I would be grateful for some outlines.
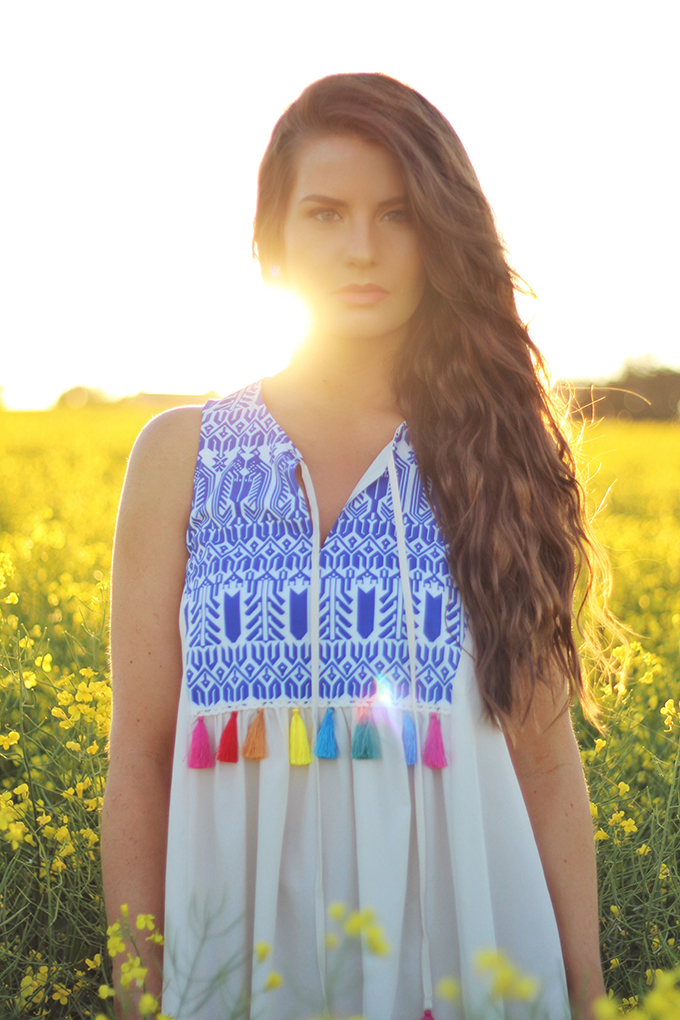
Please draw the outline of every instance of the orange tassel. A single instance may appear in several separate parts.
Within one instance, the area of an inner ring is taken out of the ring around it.
[[[260,708],[250,726],[245,740],[241,750],[244,758],[252,760],[260,760],[268,757],[268,752],[264,714],[264,709]]]

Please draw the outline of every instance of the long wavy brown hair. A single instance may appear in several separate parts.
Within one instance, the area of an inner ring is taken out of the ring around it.
[[[253,247],[265,280],[274,282],[274,266],[283,260],[283,228],[300,148],[314,137],[345,132],[385,147],[396,158],[404,178],[410,212],[418,234],[427,277],[426,292],[409,325],[409,335],[394,367],[396,392],[431,502],[447,542],[450,570],[462,596],[474,634],[477,681],[489,720],[505,722],[512,733],[518,713],[526,719],[538,682],[557,688],[567,681],[570,696],[578,696],[586,716],[595,723],[599,713],[579,655],[579,645],[589,647],[598,666],[607,665],[602,632],[617,626],[606,607],[610,578],[607,560],[592,533],[570,443],[568,418],[549,389],[545,364],[516,311],[515,290],[526,290],[522,280],[510,266],[490,208],[462,143],[446,118],[416,90],[382,73],[333,74],[309,85],[277,121],[259,168]]]

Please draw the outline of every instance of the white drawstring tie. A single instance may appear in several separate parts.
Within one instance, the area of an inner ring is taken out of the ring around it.
[[[388,469],[392,499],[407,636],[410,672],[410,698],[414,719],[417,747],[417,755],[415,765],[415,785],[416,837],[419,877],[420,908],[422,939],[421,944],[421,964],[424,1005],[424,1011],[432,1010],[433,994],[429,943],[426,924],[426,836],[424,810],[424,785],[421,740],[417,711],[417,673],[415,616],[413,605],[402,508],[393,447],[388,462]]]

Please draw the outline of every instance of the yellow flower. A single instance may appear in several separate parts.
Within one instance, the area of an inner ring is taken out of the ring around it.
[[[150,914],[138,914],[136,918],[136,928],[140,931],[147,929],[152,932],[155,926],[154,921],[154,915]]]
[[[601,738],[597,738],[595,742],[594,748],[596,753],[599,753],[606,745],[606,740]]]
[[[20,843],[24,841],[25,835],[28,831],[26,826],[21,822],[10,822],[7,827],[7,834],[4,839],[11,845],[12,849],[16,851],[19,847]]]
[[[617,958],[613,958],[615,959],[610,960],[610,969],[614,969],[618,967],[620,963],[619,959]]]
[[[383,956],[388,955],[390,950],[389,944],[385,938],[381,926],[377,924],[371,924],[366,927],[365,934],[367,946],[370,952],[376,955]]]
[[[480,949],[475,956],[475,961],[477,969],[481,972],[493,970],[507,963],[507,958],[502,951],[496,950]]]
[[[666,864],[662,863],[659,873],[659,879],[663,882],[668,880],[670,876],[670,872]]]
[[[255,954],[257,962],[260,963],[264,961],[269,955],[271,951],[270,945],[264,942],[258,942],[255,947]]]
[[[120,908],[120,910],[122,917],[126,918],[128,917],[129,909],[127,904],[122,904]]]
[[[144,1016],[158,1012],[158,1002],[154,996],[149,993],[144,993],[140,999],[138,1008],[141,1015]]]
[[[636,849],[636,853],[641,856],[645,856],[651,852],[651,848],[646,844],[642,844],[641,846]]]
[[[359,937],[362,932],[371,924],[374,918],[374,911],[370,908],[365,908],[360,911],[352,911],[349,915],[344,927],[345,933],[351,937]]]
[[[590,801],[589,805],[591,816],[593,819],[597,818],[599,813],[597,805],[591,802]]]
[[[443,978],[437,983],[435,991],[437,996],[445,1000],[454,1002],[458,1000],[460,996],[460,985],[456,978],[452,977]]]
[[[76,753],[81,751],[81,746],[79,742],[70,740],[65,743],[66,748]]]
[[[63,1005],[66,1005],[71,991],[67,989],[60,985],[54,985],[54,991],[52,996],[53,1000],[57,1001]]]
[[[620,912],[618,906],[615,905],[611,905],[610,910],[614,917],[619,917]]]
[[[331,918],[339,924],[344,919],[346,912],[346,907],[344,903],[340,902],[334,902],[329,905],[328,913]]]
[[[97,753],[99,749],[99,745],[95,741],[90,745],[86,749],[86,753],[93,756]]]
[[[509,997],[513,998],[519,1001],[530,1001],[536,998],[539,990],[539,985],[536,979],[527,975],[517,975],[512,993]]]
[[[18,742],[20,738],[19,732],[12,730],[6,735],[0,735],[0,747],[5,751]]]
[[[638,830],[637,826],[631,817],[621,822],[621,828],[628,834],[639,831]]]
[[[114,958],[117,954],[125,951],[126,946],[120,935],[120,922],[116,922],[106,930],[108,938],[107,945],[108,953],[110,957]]]
[[[111,998],[115,996],[115,990],[109,986],[104,984],[100,986],[98,994],[100,998],[104,999]]]
[[[128,952],[128,959],[121,966],[121,983],[125,989],[129,988],[133,981],[134,981],[138,988],[142,988],[147,972],[147,968],[141,966],[141,961],[139,956],[133,958]]]
[[[595,841],[602,841],[607,840],[610,838],[607,832],[601,828],[595,833],[594,837]]]
[[[88,968],[92,970],[98,969],[101,965],[101,955],[102,954],[98,953],[94,955],[93,959],[86,958],[85,962]]]
[[[630,791],[630,786],[624,782],[619,782],[618,787],[620,795],[623,796]]]
[[[283,982],[281,975],[275,971],[271,971],[267,978],[264,985],[264,991],[272,990],[280,986]]]
[[[479,972],[489,971],[491,978],[491,996],[524,1001],[532,999],[538,994],[539,986],[537,981],[533,977],[520,973],[502,950],[487,950],[481,949],[476,955],[475,962]]]
[[[593,1013],[596,1020],[619,1020],[619,1011],[618,1006],[614,1000],[605,996],[601,996],[593,1002]]]
[[[150,941],[156,944],[160,945],[164,945],[164,940],[163,935],[159,932],[155,931],[147,937],[145,941]]]

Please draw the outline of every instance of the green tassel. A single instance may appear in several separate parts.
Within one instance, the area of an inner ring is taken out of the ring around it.
[[[370,760],[382,758],[377,729],[373,720],[372,715],[369,711],[364,714],[360,714],[359,720],[353,734],[352,743],[352,758],[359,760]]]

